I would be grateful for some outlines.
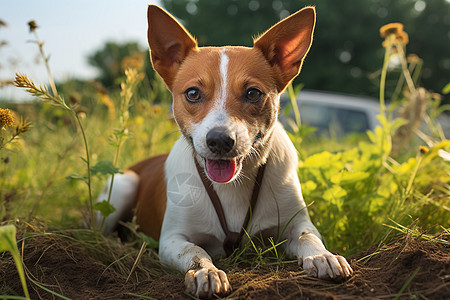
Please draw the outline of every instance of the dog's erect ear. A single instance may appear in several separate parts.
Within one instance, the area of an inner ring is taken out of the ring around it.
[[[173,81],[180,65],[190,51],[197,50],[197,43],[195,40],[179,22],[174,19],[171,15],[161,8],[155,5],[149,5],[148,10],[148,39],[150,50],[151,58],[154,69],[158,72],[165,82],[171,91]]]
[[[266,58],[275,69],[275,74],[277,77],[279,92],[283,91],[286,87],[299,73],[305,56],[309,50],[312,42],[312,37],[315,25],[316,16],[314,7],[306,7],[276,24],[254,41],[254,48],[260,49]]]

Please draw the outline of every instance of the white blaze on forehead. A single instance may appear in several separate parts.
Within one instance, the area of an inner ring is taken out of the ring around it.
[[[193,123],[191,135],[195,151],[201,156],[205,158],[217,159],[217,156],[211,152],[206,142],[206,137],[209,131],[216,127],[225,127],[229,135],[238,142],[236,145],[236,152],[241,155],[247,153],[251,146],[252,141],[249,135],[249,133],[243,122],[240,122],[233,118],[231,118],[226,110],[226,103],[228,95],[228,76],[229,58],[226,52],[226,47],[219,50],[219,72],[220,82],[216,84],[217,89],[214,93],[215,97],[213,100],[214,104],[211,109],[202,120],[197,123]]]
[[[225,108],[225,104],[227,96],[227,89],[228,65],[229,59],[225,52],[227,50],[223,47],[220,51],[220,76],[221,80],[220,87],[220,95],[216,103],[219,108],[220,109],[224,110]]]

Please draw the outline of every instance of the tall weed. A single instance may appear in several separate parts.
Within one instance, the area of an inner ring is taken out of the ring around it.
[[[441,128],[435,122],[436,116],[443,110],[438,108],[437,96],[429,93],[422,88],[417,88],[410,72],[405,55],[406,34],[400,24],[383,27],[381,33],[384,38],[385,56],[380,82],[380,113],[378,117],[380,124],[373,132],[367,132],[368,141],[360,141],[356,147],[333,152],[322,151],[308,155],[301,159],[299,171],[304,196],[308,203],[314,202],[310,208],[312,218],[327,241],[330,248],[352,253],[365,248],[379,241],[387,234],[385,224],[399,223],[405,226],[418,219],[421,226],[428,228],[438,224],[448,228],[450,217],[450,165],[443,154],[450,148],[450,141],[446,140]],[[401,100],[403,112],[402,117],[395,118],[386,105],[385,94],[385,81],[393,56],[400,58],[401,80],[399,80],[405,98]],[[413,133],[418,133],[430,149],[426,147],[408,149]],[[419,127],[426,115],[427,125],[432,129],[430,136],[420,132]],[[299,151],[304,152],[300,144],[294,142]],[[402,157],[397,156],[400,149],[404,149]],[[424,110],[429,107],[428,113]]]

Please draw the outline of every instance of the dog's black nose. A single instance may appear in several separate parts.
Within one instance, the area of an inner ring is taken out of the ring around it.
[[[231,151],[235,143],[235,141],[229,134],[225,128],[221,127],[217,127],[212,129],[207,133],[206,137],[206,141],[207,145],[211,152],[216,154],[223,155]]]

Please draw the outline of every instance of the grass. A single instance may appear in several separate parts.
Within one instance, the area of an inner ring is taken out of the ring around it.
[[[142,81],[139,70],[130,70],[126,76],[120,93],[114,92],[91,95],[92,102],[67,104],[61,94],[70,99],[70,91],[58,91],[52,83],[52,94],[44,87],[37,86],[24,75],[17,76],[16,85],[25,88],[45,102],[8,106],[26,119],[17,125],[27,129],[19,134],[7,128],[1,128],[2,135],[13,137],[0,151],[0,226],[18,219],[20,224],[27,224],[23,239],[56,236],[76,242],[87,250],[89,254],[126,278],[142,278],[161,275],[155,252],[148,248],[149,255],[143,255],[146,243],[137,237],[125,245],[106,237],[93,230],[84,229],[91,221],[96,210],[100,210],[105,217],[108,213],[109,196],[104,206],[94,206],[93,199],[103,187],[106,177],[146,157],[169,151],[180,134],[170,114],[170,107],[164,99],[170,95],[158,93],[165,88],[161,81],[154,80],[149,94],[133,93]],[[428,135],[413,126],[418,120],[394,119],[385,104],[383,78],[380,86],[381,126],[366,135],[339,140],[311,136],[307,127],[301,125],[300,112],[296,111],[290,136],[300,155],[299,175],[311,218],[325,238],[330,249],[349,255],[378,243],[394,232],[413,234],[432,239],[432,233],[446,231],[450,229],[450,166],[440,153],[450,148],[450,142],[443,137],[442,130],[434,121],[439,107],[437,98],[428,93],[419,101],[425,101],[428,110],[425,114],[429,127],[433,129]],[[282,248],[283,241],[249,237],[249,242],[230,257],[218,262],[228,268],[239,265],[247,265],[253,268],[263,265],[280,265],[286,263]],[[381,72],[385,79],[392,49],[404,49],[395,36],[387,35],[386,60]],[[401,128],[418,133],[425,148],[418,148],[417,139],[394,136]],[[399,106],[406,107],[411,98],[406,93]],[[402,74],[406,77],[413,71],[402,63]],[[405,81],[412,95],[416,89],[411,87],[411,81],[408,77]],[[28,277],[33,284],[43,289],[38,280]],[[289,92],[293,98],[297,89],[289,87]],[[29,225],[41,219],[41,226]],[[431,228],[426,236],[421,228]],[[157,273],[149,267],[156,265]],[[414,222],[414,228],[407,226]],[[28,121],[33,124],[31,131]]]
[[[9,251],[13,257],[15,264],[17,268],[24,293],[26,299],[30,298],[27,285],[25,279],[25,274],[23,266],[17,246],[16,237],[16,227],[10,224],[0,227],[0,252]],[[0,298],[2,297],[0,294]]]

